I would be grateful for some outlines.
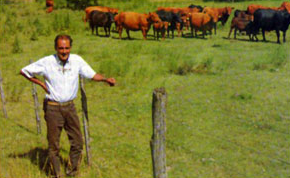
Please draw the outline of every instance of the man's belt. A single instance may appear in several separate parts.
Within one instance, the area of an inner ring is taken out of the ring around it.
[[[59,102],[48,100],[47,103],[48,105],[59,106],[66,106],[72,104],[73,104],[73,100],[72,100],[65,102]]]

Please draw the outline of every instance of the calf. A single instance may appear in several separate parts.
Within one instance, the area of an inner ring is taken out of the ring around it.
[[[247,11],[241,10],[237,10],[239,9],[235,10],[234,15],[234,17],[245,18],[243,19],[253,21],[253,16],[248,14],[247,15]]]
[[[98,33],[98,27],[104,27],[104,28],[106,35],[106,36],[110,36],[110,31],[111,25],[114,21],[114,18],[112,13],[108,12],[102,12],[98,11],[94,10],[96,11],[92,11],[90,15],[90,21],[89,19],[91,30],[92,28],[92,35],[94,32],[94,28],[96,28],[96,35],[100,35]],[[108,35],[107,33],[108,31]]]
[[[156,38],[156,33],[157,35],[157,40],[159,40],[159,33],[161,33],[163,41],[165,38],[165,31],[167,31],[169,23],[168,22],[164,22],[160,21],[162,22],[157,22],[153,24],[154,38],[155,40]]]
[[[235,29],[234,34],[234,39],[236,39],[236,34],[237,30],[242,31],[246,31],[246,32],[249,36],[251,39],[250,34],[251,36],[251,29],[252,23],[251,21],[241,17],[234,17],[231,22],[231,25],[230,30],[228,36],[228,40],[230,37],[231,33],[233,29]]]
[[[169,23],[169,26],[167,30],[167,35],[169,39],[169,33],[170,29],[172,33],[172,38],[174,38],[174,31],[176,28],[179,32],[180,30],[180,26],[182,22],[181,18],[178,13],[177,15],[176,13],[162,10],[156,12],[161,20]]]
[[[276,31],[277,39],[277,43],[280,43],[280,31],[284,32],[283,33],[283,42],[286,42],[286,32],[288,29],[290,22],[290,14],[286,11],[278,11],[270,9],[258,9],[258,10],[254,12],[253,31],[253,35],[252,39],[253,41],[255,36],[257,42],[258,40],[257,35],[260,29],[262,29],[263,41],[266,41],[265,35],[265,31],[270,31],[274,30]]]

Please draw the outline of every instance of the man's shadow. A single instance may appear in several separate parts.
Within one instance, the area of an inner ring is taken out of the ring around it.
[[[9,155],[10,158],[21,158],[30,159],[31,163],[39,167],[39,170],[43,172],[48,176],[52,174],[52,167],[51,167],[48,155],[48,149],[40,148],[41,147],[37,147],[33,149],[26,153],[22,153],[18,154],[14,153]],[[68,165],[68,160],[60,156],[60,162],[62,163],[60,164],[65,166],[65,169]]]

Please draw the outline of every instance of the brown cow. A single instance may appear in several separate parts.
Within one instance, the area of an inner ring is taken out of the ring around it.
[[[163,21],[159,22],[153,23],[153,29],[154,35],[154,39],[156,39],[156,32],[157,34],[157,40],[159,40],[159,34],[160,32],[162,36],[162,40],[166,39],[165,38],[165,32],[167,31],[169,24],[168,22],[164,21],[164,22]]]
[[[203,32],[203,39],[207,31],[211,31],[214,26],[214,21],[212,17],[209,14],[205,13],[193,13],[190,18],[191,34],[193,38],[193,29],[195,29],[195,37],[197,37],[197,32],[198,30]]]
[[[159,7],[158,6],[157,11],[166,11],[176,13],[176,14],[179,13],[180,9],[181,8],[173,7]]]
[[[251,28],[252,26],[250,25],[253,25],[251,19],[249,18],[238,17],[234,17],[231,22],[231,25],[230,30],[228,36],[228,40],[230,37],[231,33],[233,29],[235,29],[234,32],[234,39],[236,39],[236,34],[237,30],[242,31],[246,31],[246,32],[249,36],[250,38],[251,32]]]
[[[209,7],[205,7],[203,10],[203,13],[207,14],[212,18],[213,22],[213,26],[215,34],[216,34],[216,25],[218,21],[219,17],[218,11],[213,8]]]
[[[52,0],[46,0],[46,4],[47,10],[46,8],[46,13],[51,13],[53,11],[54,1]]]
[[[199,9],[195,7],[194,8],[184,7],[186,8],[181,8],[180,7],[179,12],[181,16],[182,22],[183,20],[183,24],[185,27],[187,31],[189,29],[190,23],[189,19],[192,13],[195,13],[200,12],[200,9]],[[183,33],[183,30],[180,31]]]
[[[227,22],[228,18],[231,14],[231,13],[234,8],[235,7],[231,7],[227,6],[227,7],[220,8],[216,8],[216,11],[217,9],[219,16],[219,20],[217,21],[221,21],[222,25],[223,25]]]
[[[261,9],[265,9],[280,10],[276,7],[268,7],[260,5],[252,4],[247,7],[247,12],[249,15],[253,15],[256,10]]]
[[[282,10],[287,10],[289,14],[290,12],[290,2],[283,2],[279,8],[277,9]]]
[[[118,9],[114,8],[99,6],[90,6],[85,9],[85,14],[86,12],[84,19],[83,17],[83,21],[86,23],[89,19],[90,17],[90,13],[95,10],[102,12],[110,12],[115,15],[118,14]]]
[[[223,26],[226,22],[228,18],[231,14],[231,13],[234,8],[235,7],[231,7],[227,6],[229,7],[217,8],[209,7],[205,7],[203,10],[203,12],[207,13],[213,17],[215,22],[221,21],[221,22]],[[212,11],[214,12],[209,12]]]
[[[142,14],[134,12],[121,12],[121,13],[113,19],[116,20],[116,24],[119,32],[119,38],[121,39],[122,32],[123,28],[125,28],[129,39],[130,39],[129,31],[132,30],[132,31],[136,31],[141,30],[143,35],[143,37],[146,41],[147,37],[147,32],[149,31],[150,27],[153,22],[162,22],[156,13]]]

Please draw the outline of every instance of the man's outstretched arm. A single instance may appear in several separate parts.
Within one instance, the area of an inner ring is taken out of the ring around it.
[[[114,86],[116,82],[117,81],[113,78],[106,78],[104,77],[100,74],[95,74],[93,78],[91,79],[98,82],[105,82],[109,84],[110,86]]]
[[[24,74],[21,70],[20,73],[20,74],[30,81],[36,84],[41,86],[46,92],[46,93],[50,93],[49,92],[45,84],[37,78],[35,77],[30,78],[25,75],[25,72]]]

